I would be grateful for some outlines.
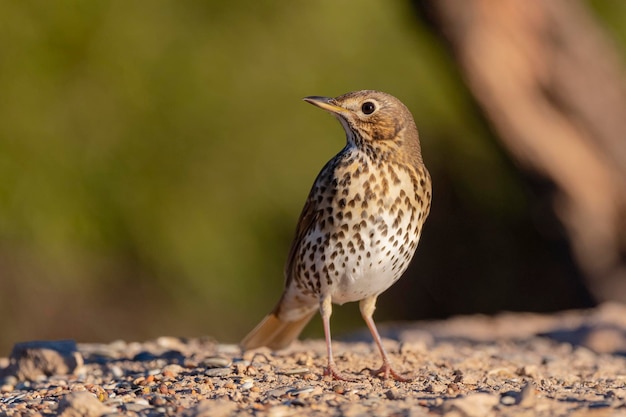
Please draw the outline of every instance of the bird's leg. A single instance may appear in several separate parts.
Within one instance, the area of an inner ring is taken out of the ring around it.
[[[332,351],[330,327],[330,317],[332,313],[332,303],[330,295],[326,295],[322,300],[320,304],[320,311],[323,322],[324,331],[327,350],[328,364],[324,371],[324,375],[330,375],[332,379],[347,381],[354,381],[353,378],[343,376],[343,375],[336,371],[336,369]]]
[[[394,380],[402,382],[408,382],[412,380],[402,376],[392,369],[388,356],[385,350],[373,319],[373,314],[375,309],[375,305],[377,297],[373,296],[361,300],[359,304],[361,314],[368,327],[381,354],[383,362],[382,366],[377,370],[372,370],[372,375],[381,375],[385,380],[391,376]]]

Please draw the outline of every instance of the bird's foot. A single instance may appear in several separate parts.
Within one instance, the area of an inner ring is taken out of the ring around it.
[[[394,371],[388,363],[384,363],[379,369],[375,370],[369,368],[365,368],[362,372],[366,370],[370,371],[372,376],[379,376],[383,379],[387,379],[391,377],[394,380],[400,382],[411,382],[412,378],[405,377]]]
[[[354,382],[358,379],[350,376],[347,376],[336,371],[334,365],[330,365],[324,368],[324,376],[330,376],[332,380],[337,380],[349,382]]]

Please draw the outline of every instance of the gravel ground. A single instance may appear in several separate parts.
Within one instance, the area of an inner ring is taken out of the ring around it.
[[[355,382],[332,381],[321,375],[325,359],[325,348],[322,340],[299,341],[287,350],[276,352],[261,349],[242,354],[236,345],[221,344],[209,339],[183,339],[164,337],[143,343],[118,341],[108,344],[76,344],[72,341],[17,345],[10,357],[0,359],[0,416],[99,416],[103,415],[146,416],[282,416],[299,415],[322,416],[579,416],[626,416],[626,307],[608,303],[594,310],[565,312],[553,315],[505,314],[495,317],[471,316],[442,321],[387,325],[382,332],[396,369],[414,378],[412,382],[404,383],[374,378],[362,369],[380,367],[378,355],[362,332],[334,345],[338,369],[359,379]]]

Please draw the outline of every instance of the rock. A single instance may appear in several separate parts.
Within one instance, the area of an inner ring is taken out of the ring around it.
[[[521,389],[520,391],[508,391],[501,394],[500,402],[504,405],[510,406],[513,405],[519,405],[524,408],[530,408],[534,406],[536,402],[535,386],[531,383],[526,383]]]
[[[63,397],[59,402],[57,413],[58,417],[99,417],[105,414],[115,412],[115,409],[108,407],[103,404],[92,394],[83,390],[82,392],[74,392]]]
[[[171,364],[164,367],[161,372],[163,376],[170,377],[175,377],[185,370],[184,369],[184,368],[177,364]]]
[[[537,398],[535,386],[531,383],[527,383],[521,390],[519,398],[519,404],[521,407],[528,408],[534,407],[536,403],[536,398]]]
[[[185,411],[182,415],[184,417],[227,417],[232,415],[237,408],[237,404],[227,400],[219,400],[215,401],[207,400],[202,400],[195,406]]]
[[[509,406],[517,404],[518,401],[517,396],[517,392],[510,391],[503,394],[500,399],[500,403],[504,405]]]
[[[19,343],[14,346],[9,359],[9,367],[5,370],[5,374],[14,375],[20,380],[35,380],[43,376],[44,377],[55,375],[65,375],[75,373],[83,366],[84,362],[82,355],[78,352],[76,343],[71,340],[63,340],[59,341],[35,341]]]
[[[132,402],[125,403],[123,408],[127,411],[133,412],[135,413],[139,413],[149,407],[150,407],[150,405],[148,401],[142,398],[136,400]]]
[[[213,369],[208,369],[205,373],[207,376],[212,377],[220,377],[230,375],[233,371],[229,368],[211,368]]]
[[[487,417],[495,415],[494,407],[500,402],[498,396],[484,393],[475,393],[468,396],[447,401],[444,404],[444,416],[480,417]]]
[[[2,384],[4,385],[0,385],[0,393],[8,393],[13,391],[15,387],[13,385],[9,384]]]
[[[520,391],[507,391],[502,393],[500,397],[500,402],[504,405],[519,405],[526,408],[532,407],[535,403],[535,387],[531,382],[527,382]]]

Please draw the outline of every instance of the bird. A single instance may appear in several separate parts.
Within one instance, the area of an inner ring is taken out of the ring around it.
[[[430,211],[432,194],[431,178],[422,158],[419,135],[411,112],[398,98],[380,91],[362,90],[347,93],[337,97],[308,96],[303,100],[328,112],[337,118],[345,131],[346,143],[342,150],[327,162],[315,179],[300,216],[284,269],[285,281],[283,293],[275,307],[240,343],[243,351],[264,346],[276,350],[287,347],[301,332],[318,310],[322,319],[328,360],[323,374],[337,380],[355,380],[338,372],[333,356],[330,327],[332,305],[359,301],[360,312],[382,357],[382,366],[371,374],[386,379],[390,377],[398,381],[411,381],[393,369],[373,318],[377,297],[397,281],[406,270],[416,250],[424,223]]]

